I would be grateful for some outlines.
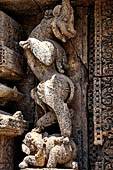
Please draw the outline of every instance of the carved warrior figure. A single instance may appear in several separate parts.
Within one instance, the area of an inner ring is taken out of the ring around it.
[[[50,17],[51,11],[47,11],[45,17],[41,22],[32,32],[30,36],[27,41],[21,41],[20,46],[24,48],[27,58],[28,64],[35,75],[40,82],[36,88],[32,90],[31,95],[35,102],[40,105],[46,114],[42,118],[38,120],[37,124],[37,128],[41,131],[45,127],[54,123],[58,120],[62,136],[70,136],[72,127],[71,124],[71,114],[67,105],[68,102],[72,100],[74,93],[74,86],[71,80],[67,76],[63,75],[65,66],[67,65],[67,61],[66,54],[63,48],[59,44],[54,41],[56,37],[64,42],[68,39],[74,37],[76,33],[73,26],[74,17],[73,14],[73,10],[70,4],[69,0],[62,0],[62,5],[58,5],[58,6],[54,8],[52,17]],[[46,113],[48,108],[51,112]],[[49,12],[49,17],[46,16]]]
[[[43,167],[46,163],[48,168],[55,168],[57,164],[63,164],[64,167],[72,168],[72,164],[76,170],[77,166],[77,163],[73,161],[76,157],[76,146],[72,139],[68,140],[70,139],[67,137],[60,137],[60,135],[59,134],[55,134],[50,136],[46,133],[44,134],[40,134],[36,132],[32,131],[33,132],[30,132],[26,135],[22,145],[22,150],[29,156],[26,156],[22,162],[19,165],[20,168],[26,168],[30,165],[37,167]]]

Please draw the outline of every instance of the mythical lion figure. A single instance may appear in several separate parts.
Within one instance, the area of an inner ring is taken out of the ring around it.
[[[28,64],[35,75],[40,82],[36,88],[31,91],[31,95],[37,104],[41,106],[41,107],[46,114],[37,121],[37,127],[40,131],[44,128],[58,121],[60,127],[61,135],[70,137],[72,128],[71,121],[71,113],[69,110],[67,103],[72,100],[74,93],[74,85],[72,81],[68,77],[63,74],[65,69],[67,65],[67,57],[64,49],[55,41],[55,37],[56,37],[64,42],[66,42],[68,38],[73,38],[77,32],[74,30],[73,23],[74,21],[73,10],[70,4],[69,0],[62,0],[62,5],[58,5],[58,6],[54,8],[53,13],[51,10],[46,12],[44,19],[42,19],[41,23],[33,30],[29,37],[27,41],[20,41],[20,45],[25,51],[26,56]],[[49,112],[46,111],[49,110]]]

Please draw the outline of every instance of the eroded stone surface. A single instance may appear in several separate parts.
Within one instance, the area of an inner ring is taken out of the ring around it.
[[[41,167],[46,166],[49,168],[54,168],[58,165],[56,164],[63,164],[64,167],[73,168],[74,164],[76,164],[77,163],[73,161],[76,157],[76,155],[77,151],[76,146],[73,140],[68,138],[69,137],[63,137],[58,134],[50,135],[46,134],[48,133],[42,134],[36,133],[34,129],[32,132],[27,133],[23,142],[22,147],[23,152],[24,152],[29,156],[26,156],[22,162],[19,165],[20,168],[26,168],[30,165],[34,166],[35,167]]]
[[[59,11],[59,6],[54,8],[53,15],[53,16],[49,18],[48,16],[52,15],[52,11],[47,11],[44,19],[32,32],[29,37],[27,41],[21,41],[19,46],[23,47],[26,53],[27,59],[28,64],[35,75],[40,82],[37,87],[36,89],[32,90],[32,94],[31,95],[35,102],[40,105],[42,109],[46,112],[46,106],[48,110],[49,108],[49,117],[47,113],[46,115],[46,119],[50,120],[49,121],[49,124],[53,124],[53,119],[50,119],[50,112],[56,116],[60,127],[61,133],[61,135],[66,136],[70,136],[72,128],[71,123],[71,114],[68,107],[67,103],[72,100],[72,99],[74,95],[74,86],[72,82],[67,76],[63,75],[65,67],[67,63],[67,57],[65,51],[59,44],[52,40],[55,39],[54,35],[59,39],[62,41],[66,41],[71,38],[76,36],[75,35],[76,31],[74,30],[73,23],[74,19],[73,14],[73,10],[71,6],[69,1],[62,1],[62,6],[60,6],[60,8],[62,8],[61,12],[57,13]],[[37,128],[40,130],[48,125],[43,121],[39,128],[39,125],[37,121]],[[62,23],[62,19],[69,16],[68,15],[69,13],[70,18],[66,18],[68,19]],[[45,22],[46,20],[47,26],[48,24],[48,29],[46,29],[44,20]],[[57,27],[59,24],[59,33],[58,32],[58,28]],[[55,30],[53,30],[53,28],[52,23],[54,26]],[[43,39],[49,38],[49,40],[45,40]],[[62,32],[63,37],[62,37],[60,32]],[[42,31],[42,27],[43,29],[44,27],[43,32]],[[61,35],[59,35],[58,37],[57,33]],[[38,39],[41,38],[42,40]],[[43,120],[45,120],[45,117],[44,118]],[[68,10],[69,7],[69,12]]]
[[[17,87],[11,88],[9,87],[0,83],[0,106],[3,102],[4,104],[10,101],[18,101],[22,99],[24,97],[22,93],[18,92],[19,91],[15,88]]]
[[[4,79],[13,80],[18,80],[22,78],[23,77],[22,64],[23,66],[22,60],[22,58],[21,60],[22,56],[14,51],[5,46],[0,45],[0,78]]]
[[[3,115],[3,111],[1,115],[0,113],[0,135],[11,136],[11,137],[18,136],[22,135],[25,130],[26,128],[27,130],[27,124],[25,120],[23,120],[23,117],[21,112],[20,111],[16,112],[13,116],[4,114]]]
[[[22,67],[23,63],[22,56],[18,53],[20,53],[19,41],[21,40],[22,33],[22,29],[20,25],[15,21],[7,15],[4,12],[0,11],[0,20],[1,18],[0,27],[0,78],[4,79],[15,80],[21,79],[23,74]]]
[[[0,5],[1,9],[9,11],[13,11],[13,13],[20,14],[31,15],[35,14],[39,11],[46,9],[49,9],[51,6],[51,8],[58,4],[58,3],[62,3],[61,2],[60,0],[32,0],[34,1],[28,0],[17,0],[19,1],[15,0],[1,0],[0,3]],[[74,6],[81,5],[86,5],[84,6],[91,4],[92,2],[92,0],[87,0],[89,1],[84,0],[74,1],[76,0],[71,0],[71,4]]]
[[[19,44],[18,44],[21,39],[22,35],[23,35],[23,31],[21,25],[16,22],[15,20],[10,17],[5,13],[1,11],[0,12],[0,20],[1,18],[0,27],[0,45],[1,45],[5,46],[18,53],[20,52],[20,49]]]

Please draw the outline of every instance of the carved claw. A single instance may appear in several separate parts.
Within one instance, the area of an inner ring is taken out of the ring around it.
[[[20,41],[19,44],[23,49],[29,49],[30,47],[29,41],[28,40],[26,41]]]

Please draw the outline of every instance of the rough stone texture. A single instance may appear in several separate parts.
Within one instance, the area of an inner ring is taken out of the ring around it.
[[[23,118],[22,113],[18,111],[19,112],[16,112],[13,116],[9,115],[0,114],[0,135],[9,136],[18,136],[22,135],[25,129],[27,129],[27,125],[26,121],[23,120]]]
[[[6,86],[0,83],[0,105],[3,104],[8,103],[10,101],[18,101],[22,99],[24,97],[22,93],[18,92],[18,91],[15,86],[13,89]]]
[[[70,104],[73,109],[74,109],[73,124],[73,134],[77,142],[79,151],[78,153],[78,157],[77,157],[80,163],[80,168],[83,169],[81,168],[87,169],[87,141],[87,123],[86,104],[86,87],[87,83],[86,74],[86,70],[85,66],[87,67],[87,48],[85,44],[87,44],[87,34],[84,34],[84,32],[87,32],[87,17],[88,13],[87,8],[78,7],[76,11],[76,13],[75,17],[80,16],[79,20],[75,20],[76,27],[77,31],[77,35],[76,40],[72,40],[64,44],[63,45],[65,50],[68,57],[68,61],[69,67],[66,72],[66,73],[73,81],[75,85],[75,92],[74,99]],[[47,38],[51,39],[52,37],[54,40],[53,34],[50,34],[51,32],[50,24],[51,22],[49,15],[46,15],[49,17],[45,17],[41,22],[33,31],[29,37],[38,38],[36,37],[41,38],[42,35],[47,36]],[[83,49],[84,45],[85,47],[84,51]],[[86,63],[84,67],[83,63]],[[83,36],[85,38],[82,40]],[[38,73],[37,75],[41,74],[37,72]],[[41,29],[43,26],[43,30]]]
[[[16,14],[20,14],[21,16],[21,14],[30,15],[36,14],[37,12],[42,11],[45,9],[50,9],[51,7],[51,9],[56,5],[62,2],[59,0],[32,0],[34,1],[28,0],[17,0],[19,1],[13,0],[1,0],[0,3],[0,7],[1,9],[12,13],[12,12]],[[78,5],[78,6],[81,5],[87,6],[92,3],[92,0],[87,0],[89,1],[83,0],[76,1],[72,0],[71,1],[71,2],[73,6]]]
[[[10,170],[14,169],[14,161],[13,163],[14,155],[14,148],[15,150],[14,145],[14,138],[9,137],[5,136],[1,136],[0,134],[0,170]]]
[[[21,25],[19,24],[14,20],[6,14],[4,12],[0,11],[0,16],[1,20],[0,27],[0,45],[1,45],[5,46],[18,53],[20,50],[19,44],[18,43],[21,39],[22,35],[22,31],[23,33]]]
[[[92,127],[92,131],[94,130],[94,140],[91,142],[94,142],[90,148],[90,153],[92,153],[92,155],[90,155],[90,161],[91,169],[112,169],[113,167],[112,159],[113,155],[112,150],[112,142],[113,144],[112,135],[112,102],[113,98],[112,93],[112,83],[113,79],[112,66],[112,50],[113,46],[112,39],[113,39],[112,34],[112,29],[113,25],[112,18],[113,18],[112,11],[113,3],[112,1],[100,0],[102,1],[96,0],[95,3],[95,12],[94,10],[95,18],[95,26],[94,24],[95,32],[95,43],[93,48],[96,50],[92,52],[92,61],[90,62],[92,69],[93,72],[90,72],[90,77],[91,75],[90,79],[92,84],[92,92],[89,94],[93,94],[93,100],[92,105],[90,108],[91,113],[93,112],[94,129]],[[95,144],[96,146],[93,145]],[[95,55],[94,54],[95,51]]]
[[[105,1],[96,1],[95,4],[95,19],[96,23],[95,28],[95,75],[96,76],[94,80],[94,112],[95,132],[95,144],[100,145],[98,144],[102,145],[103,144],[103,140],[102,138],[103,134],[102,133],[106,136],[110,136],[105,133],[107,132],[104,133],[105,125],[105,123],[101,123],[104,121],[110,118],[109,111],[112,112],[112,108],[111,110],[110,108],[112,104],[112,78],[113,74],[112,69],[113,71],[112,58],[112,50],[113,46],[112,39],[112,29],[113,25],[112,18],[112,9],[113,3],[110,1]],[[110,123],[109,121],[109,125],[110,127]],[[106,115],[108,114],[109,116]],[[111,79],[110,77],[111,75]],[[98,132],[98,136],[97,134]]]
[[[38,85],[36,90],[32,92],[32,97],[42,108],[43,110],[44,105],[49,109],[50,106],[50,110],[49,115],[50,113],[57,115],[54,117],[57,117],[61,132],[61,135],[66,136],[70,136],[71,134],[72,129],[71,124],[71,117],[69,109],[67,105],[64,101],[67,100],[71,101],[74,95],[74,86],[72,82],[69,78],[64,75],[59,73],[64,73],[64,68],[66,64],[66,56],[65,52],[61,46],[55,42],[50,39],[51,40],[45,41],[40,42],[39,38],[44,39],[51,37],[53,40],[54,36],[52,34],[53,29],[53,25],[50,25],[54,22],[55,25],[57,30],[57,21],[55,13],[57,7],[56,6],[53,12],[55,16],[47,20],[46,22],[49,23],[49,31],[45,30],[44,26],[45,24],[43,26],[43,20],[40,25],[34,29],[30,35],[31,39],[29,37],[27,41],[21,41],[19,46],[23,47],[26,53],[28,65],[32,68],[31,69],[40,82]],[[71,38],[75,36],[74,26],[73,28],[72,26],[74,19],[72,15],[72,20],[69,18],[68,20],[64,21],[63,26],[61,23],[59,29],[62,31],[62,35],[66,36],[68,39]],[[62,20],[62,16],[63,17],[67,15],[68,17],[68,6],[70,9],[71,13],[73,13],[72,9],[70,5],[69,1],[62,1],[62,11],[65,11],[65,13],[62,12],[58,14],[59,22],[60,24]],[[44,128],[45,122],[42,121],[42,125],[41,126],[36,128]],[[48,119],[51,117],[46,114],[46,119]],[[67,29],[67,23],[70,22],[70,24]],[[60,37],[57,37],[56,33],[54,33],[56,37],[60,39]],[[42,28],[44,28],[42,33],[41,30]],[[72,37],[70,37],[70,31],[72,36]],[[45,35],[48,33],[48,34],[47,38]],[[50,120],[52,121],[48,120],[53,124],[52,120]],[[70,88],[72,90],[67,90]],[[53,112],[51,112],[52,108]],[[63,41],[62,37],[61,40]],[[45,112],[45,107],[44,110]],[[61,17],[61,21],[60,20]]]
[[[59,5],[54,8],[53,12],[54,18],[52,24],[52,30],[56,38],[61,40],[62,42],[66,42],[67,40],[75,37],[76,36],[76,32],[74,28],[74,14],[73,9],[70,4],[70,1],[68,0],[63,0],[65,1],[62,0],[62,5]]]
[[[74,93],[74,85],[71,80],[65,75],[63,75],[64,71],[67,66],[67,57],[65,51],[62,46],[54,41],[55,37],[65,42],[69,39],[75,37],[76,33],[73,26],[74,22],[73,10],[71,6],[69,1],[62,1],[62,5],[55,7],[53,11],[47,11],[44,18],[40,24],[34,29],[27,40],[28,41],[21,41],[20,46],[24,48],[27,59],[27,62],[33,72],[37,78],[40,82],[36,88],[31,91],[31,96],[35,101],[42,109],[46,114],[38,120],[36,124],[36,131],[41,133],[43,129],[49,125],[49,126],[56,122],[57,119],[60,128],[61,134],[61,138],[67,137],[68,141],[68,144],[62,143],[52,147],[54,144],[54,134],[51,138],[50,142],[48,137],[47,140],[49,143],[46,147],[46,150],[42,149],[43,140],[42,139],[40,145],[41,149],[37,154],[36,152],[39,146],[32,146],[37,148],[36,149],[28,148],[34,144],[31,142],[29,147],[29,139],[25,144],[22,150],[29,155],[23,159],[25,160],[19,164],[19,168],[25,168],[30,165],[40,167],[40,166],[55,167],[59,164],[68,164],[67,167],[71,167],[74,166],[73,163],[77,165],[76,169],[78,168],[77,164],[72,161],[73,157],[72,153],[75,154],[76,152],[73,147],[74,143],[70,147],[71,141],[70,137],[72,130],[72,125],[71,120],[72,116],[67,104],[73,99]],[[48,29],[44,28],[45,24],[45,20],[48,26]],[[30,140],[34,141],[31,134]],[[68,17],[68,14],[70,17],[65,20],[64,17]],[[47,152],[49,146],[51,150]],[[46,166],[45,164],[46,160],[48,162]],[[30,153],[34,153],[34,155],[30,155]],[[64,138],[63,142],[66,140]],[[30,134],[26,134],[29,136]],[[61,12],[58,11],[61,10]]]
[[[15,80],[19,80],[23,77],[22,64],[21,55],[20,55],[7,47],[2,45],[2,47],[0,44],[0,78],[3,79]]]
[[[0,12],[0,16],[1,20],[0,27],[0,78],[5,79],[16,80],[21,79],[23,75],[22,66],[22,58],[20,54],[19,55],[20,48],[18,43],[21,39],[22,33],[22,29],[20,25],[15,21],[7,15],[1,11]]]
[[[23,152],[24,152],[29,156],[26,156],[22,162],[19,165],[20,168],[26,168],[30,165],[34,166],[35,167],[41,167],[46,166],[46,162],[48,168],[55,168],[57,164],[63,164],[64,167],[71,168],[76,164],[77,167],[75,168],[79,168],[74,160],[76,158],[76,154],[77,150],[76,151],[76,146],[72,139],[70,139],[67,137],[61,137],[60,135],[56,134],[50,136],[45,133],[46,134],[40,134],[34,131],[27,133],[23,142],[22,147]]]
[[[20,111],[16,112],[13,116],[8,113],[1,111],[0,112],[0,170],[5,170],[9,169],[10,170],[14,169],[14,148],[15,150],[14,143],[14,137],[16,137],[22,135],[26,128],[27,129],[28,127],[27,122],[23,120],[23,116],[21,112]]]
[[[33,38],[43,41],[49,42],[53,48],[54,52],[50,51],[51,55],[56,54],[57,49],[62,49],[61,53],[65,57],[62,59],[61,54],[56,61],[57,54],[54,60],[56,63],[51,63],[51,68],[53,64],[59,73],[65,71],[65,75],[71,79],[74,84],[74,96],[70,103],[68,103],[68,107],[71,114],[73,113],[72,124],[72,135],[77,146],[78,151],[77,158],[79,165],[79,169],[88,170],[88,169],[95,170],[113,170],[113,165],[112,161],[113,157],[112,149],[113,141],[112,126],[113,122],[112,117],[112,88],[113,84],[112,49],[112,0],[105,0],[85,1],[87,0],[70,1],[74,12],[74,27],[76,31],[76,37],[70,39],[66,38],[67,43],[62,42],[56,38],[58,38],[58,31],[62,32],[62,26],[68,31],[67,27],[63,26],[65,18],[58,16],[60,12],[64,15],[61,6],[61,1],[53,0],[48,0],[42,1],[38,0],[32,1],[20,0],[16,1],[8,0],[0,0],[0,8],[3,10],[22,24],[25,31],[24,36],[22,40]],[[43,102],[36,96],[41,90],[40,96],[45,98],[43,90],[48,86],[48,81],[43,75],[43,72],[37,72],[39,71],[36,66],[34,70],[36,77],[34,78],[32,73],[27,65],[26,61],[24,61],[24,76],[23,78],[18,64],[14,67],[13,63],[16,60],[11,60],[12,66],[9,76],[15,69],[16,74],[9,79],[19,76],[15,80],[22,78],[22,81],[7,81],[3,75],[4,80],[1,79],[0,82],[10,87],[16,86],[25,96],[24,100],[14,104],[12,108],[9,107],[9,103],[5,105],[3,110],[8,111],[13,110],[22,110],[26,120],[33,123],[35,113],[37,127],[42,127],[38,129],[38,131],[46,129],[52,134],[52,133],[60,128],[55,125],[58,119],[52,110]],[[59,86],[66,87],[66,91],[60,90],[65,99],[68,93],[70,97],[70,86],[65,86],[64,80],[62,77],[59,84],[59,78],[55,77],[55,81],[59,85],[54,87],[59,91]],[[5,48],[6,52],[6,56],[14,54],[15,58],[20,57],[14,49],[14,43],[12,49],[4,45],[1,49]],[[30,49],[35,55],[35,59],[39,57],[36,51],[33,50],[38,47],[31,43],[30,46],[35,46]],[[30,96],[31,89],[33,89],[31,95],[35,99],[36,107]],[[37,76],[40,81],[43,77],[45,82],[40,83],[35,79]],[[72,11],[68,10],[70,17],[73,16]],[[56,30],[52,29],[51,24],[55,25]],[[0,163],[1,169],[4,169],[4,164]],[[16,37],[16,32],[11,35],[11,32],[8,34]],[[71,27],[70,20],[66,24]],[[36,169],[38,168],[25,168],[28,170]],[[47,60],[42,60],[46,63],[51,62]],[[10,169],[8,162],[6,169]],[[50,9],[47,11],[44,16],[45,9]],[[41,87],[35,88],[39,83]],[[20,158],[20,160],[15,162],[21,162],[23,158]],[[89,86],[87,93],[87,81]],[[63,39],[61,34],[59,39]],[[55,124],[53,128],[50,124]],[[46,127],[51,126],[50,130]],[[43,37],[48,39],[39,39]],[[33,127],[31,124],[30,131]],[[61,45],[59,47],[56,42]],[[54,8],[54,13],[51,12]],[[65,35],[65,30],[62,34]],[[20,53],[23,52],[21,48]],[[52,87],[53,89],[54,84],[53,82]],[[37,65],[36,61],[33,62]],[[17,63],[20,63],[18,59]],[[88,102],[88,108],[86,107]],[[2,60],[4,63],[4,58]],[[47,96],[46,98],[49,102]],[[49,82],[51,82],[50,78]]]

